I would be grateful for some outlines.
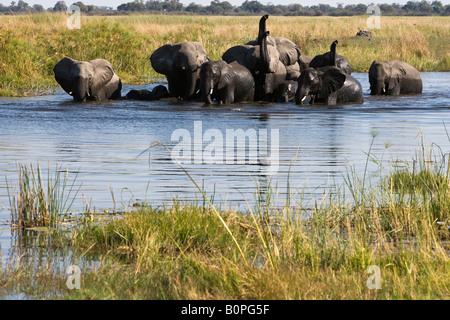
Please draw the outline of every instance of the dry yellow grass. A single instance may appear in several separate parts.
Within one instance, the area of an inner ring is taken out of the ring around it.
[[[229,47],[257,38],[259,17],[174,16],[160,15],[142,15],[99,17],[95,16],[82,16],[81,30],[69,30],[66,25],[66,14],[47,14],[16,16],[0,16],[0,95],[22,94],[26,91],[41,91],[57,85],[53,78],[52,67],[65,55],[80,60],[104,58],[112,62],[117,72],[125,83],[147,83],[159,77],[153,70],[148,59],[152,52],[164,44],[185,41],[199,41],[204,45],[211,59],[218,60]],[[328,51],[331,41],[339,39],[338,53],[348,58],[355,72],[367,72],[373,60],[385,60],[396,59],[405,61],[422,71],[450,71],[450,17],[381,17],[381,29],[373,29],[374,39],[370,40],[353,38],[359,29],[367,29],[367,16],[353,17],[282,17],[270,16],[267,25],[272,35],[286,37],[295,42],[300,48],[303,54],[313,56]]]

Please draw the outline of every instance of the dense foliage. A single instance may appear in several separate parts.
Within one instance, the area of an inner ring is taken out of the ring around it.
[[[351,4],[347,5],[339,4],[335,7],[325,4],[321,4],[310,6],[303,6],[299,4],[280,5],[276,5],[269,3],[265,5],[256,0],[247,0],[239,6],[234,6],[227,1],[214,0],[207,6],[200,5],[193,2],[186,6],[178,0],[149,0],[145,2],[142,0],[134,0],[136,1],[121,4],[115,9],[111,7],[103,6],[85,5],[81,0],[72,4],[79,6],[81,13],[94,15],[102,14],[106,15],[136,13],[137,12],[183,14],[216,15],[258,15],[264,12],[272,15],[289,16],[347,16],[362,15],[372,13],[365,4]],[[439,0],[430,2],[423,0],[421,1],[409,1],[403,5],[395,3],[391,4],[378,4],[381,15],[396,16],[422,16],[435,15],[450,16],[450,5],[445,5]],[[38,4],[31,6],[23,0],[17,2],[13,1],[10,6],[5,6],[0,3],[0,14],[16,14],[31,13],[47,11],[67,11],[68,5],[63,1],[57,1],[53,8],[46,9],[41,5]]]

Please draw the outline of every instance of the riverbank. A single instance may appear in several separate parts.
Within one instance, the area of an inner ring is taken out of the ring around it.
[[[95,16],[81,16],[81,29],[67,29],[67,14],[41,14],[17,16],[0,16],[0,96],[21,96],[48,93],[53,93],[57,85],[52,71],[55,64],[65,56],[80,60],[103,58],[109,60],[124,83],[135,84],[151,83],[162,76],[152,70],[149,58],[152,52],[164,44],[186,41],[199,41],[204,45],[209,57],[214,60],[218,60],[226,49],[234,45],[245,43],[257,37],[259,17],[228,17],[152,15],[114,16],[109,17]],[[367,16],[355,17],[277,17],[271,16],[268,21],[268,28],[273,36],[281,36],[289,38],[299,46],[303,54],[313,56],[328,51],[331,41],[339,39],[338,53],[349,58],[354,72],[367,72],[373,60],[385,60],[396,59],[405,61],[422,71],[450,71],[450,17],[381,17],[381,29],[371,29],[374,36],[372,40],[354,37],[360,29],[367,29]]]
[[[29,229],[15,229],[14,256],[0,268],[0,297],[22,296],[35,299],[150,299],[163,300],[238,299],[295,299],[384,299],[448,299],[450,292],[450,196],[449,164],[422,146],[423,158],[419,157],[412,167],[394,169],[380,179],[379,183],[371,185],[365,174],[358,176],[349,169],[339,194],[324,192],[323,199],[312,206],[286,196],[285,206],[273,206],[274,199],[280,196],[268,191],[255,206],[239,212],[228,208],[217,208],[205,195],[201,201],[185,203],[177,201],[166,207],[154,208],[146,203],[119,216],[106,212],[97,215],[88,210],[78,219],[64,217],[53,221],[56,227],[42,226]],[[76,272],[67,274],[68,266]],[[347,191],[351,198],[344,196]]]

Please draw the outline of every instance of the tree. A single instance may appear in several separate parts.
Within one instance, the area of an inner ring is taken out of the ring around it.
[[[37,12],[44,12],[45,10],[43,6],[39,4],[35,4],[34,6],[33,4],[33,9]]]
[[[77,6],[79,7],[81,12],[85,13],[89,11],[88,7],[86,5],[85,6],[83,2],[79,1],[75,3],[72,4]]]
[[[65,2],[66,1],[58,1],[53,8],[53,11],[57,12],[60,11],[66,11],[68,7],[67,6]]]
[[[133,1],[135,2],[131,2],[119,5],[117,8],[118,11],[135,11],[133,12],[140,11],[145,11],[146,7],[143,3],[137,0]]]
[[[433,12],[437,14],[441,14],[445,12],[445,8],[441,1],[433,1],[431,4],[431,5],[433,8]]]
[[[250,1],[246,0],[241,6],[241,8],[244,12],[245,11],[253,13],[258,13],[262,11],[263,11],[264,7],[261,3],[255,0]]]
[[[161,2],[158,0],[150,0],[145,3],[147,10],[154,11],[161,11],[163,10],[163,6]]]
[[[185,9],[185,11],[195,13],[201,13],[204,9],[204,7],[193,2],[192,1]]]

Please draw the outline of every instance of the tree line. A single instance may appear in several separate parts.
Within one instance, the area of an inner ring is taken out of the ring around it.
[[[345,16],[362,15],[367,14],[368,6],[364,4],[357,4],[345,5],[338,3],[336,7],[325,4],[321,4],[309,6],[303,6],[299,4],[279,5],[275,5],[270,3],[266,5],[256,0],[247,0],[239,6],[233,6],[227,1],[214,0],[207,6],[200,5],[193,2],[186,6],[178,0],[151,0],[144,2],[144,0],[134,0],[136,1],[121,4],[115,9],[111,7],[103,6],[86,5],[80,1],[72,3],[79,7],[82,13],[90,15],[114,15],[119,14],[142,13],[196,14],[201,15],[259,15],[263,13],[282,16]],[[395,3],[391,4],[377,4],[380,9],[381,15],[392,16],[424,16],[435,15],[450,16],[450,5],[443,5],[441,1],[423,1],[409,1],[403,5]],[[52,12],[56,12],[67,11],[68,7],[65,1],[57,1],[53,7],[45,9],[42,5],[38,4],[31,6],[23,0],[19,0],[18,2],[14,1],[8,6],[0,5],[0,14],[19,14],[38,13],[47,11]]]

